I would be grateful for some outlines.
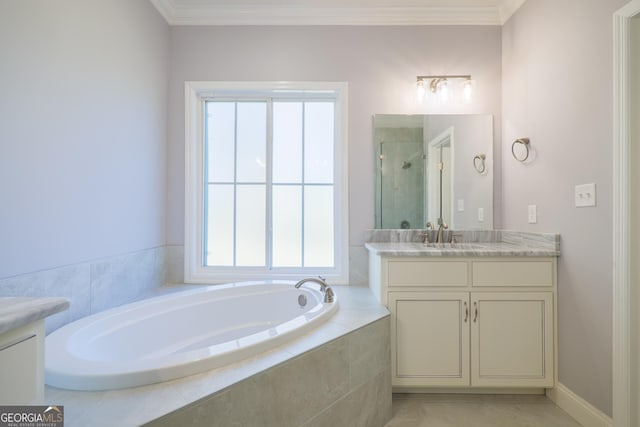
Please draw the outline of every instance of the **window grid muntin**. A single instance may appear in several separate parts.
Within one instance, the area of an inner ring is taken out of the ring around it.
[[[205,267],[224,270],[236,268],[249,269],[256,269],[265,268],[270,271],[297,269],[301,270],[312,267],[305,265],[305,186],[318,186],[331,187],[335,197],[336,167],[335,161],[337,122],[336,98],[315,94],[307,98],[285,96],[258,98],[251,96],[218,96],[202,98],[205,108],[204,133],[205,138],[204,149],[204,200],[204,218],[207,218],[209,185],[218,183],[232,184],[234,189],[233,238],[233,265],[207,265],[207,254],[208,234],[204,234],[205,238],[203,244],[204,248],[202,262]],[[238,266],[236,254],[237,240],[237,185],[249,185],[258,183],[237,183],[238,118],[237,105],[242,102],[265,102],[266,106],[266,183],[260,183],[265,185],[266,198],[265,231],[265,266]],[[292,183],[280,182],[274,185],[297,185],[301,187],[301,240],[300,244],[301,264],[296,266],[273,267],[273,202],[272,191],[274,186],[272,181],[273,151],[273,104],[277,102],[300,102],[302,106],[302,118],[301,138],[302,142],[301,161],[302,166],[300,183]],[[332,148],[333,154],[332,163],[332,181],[328,183],[307,183],[305,172],[305,120],[305,105],[312,102],[328,102],[333,104],[333,127]],[[208,152],[209,148],[207,107],[210,102],[234,102],[234,183],[208,181]],[[338,246],[339,242],[333,235],[332,266],[328,267],[314,267],[320,271],[324,269],[329,270],[336,267]],[[333,232],[335,235],[336,219],[336,213],[333,209],[331,213]],[[204,220],[203,231],[208,229],[208,221]]]
[[[301,268],[305,268],[305,243],[306,239],[305,236],[305,207],[306,193],[305,188],[306,176],[305,172],[306,172],[305,156],[306,152],[306,103],[302,101],[302,113],[301,118],[302,122],[301,131],[301,157],[300,161],[302,166],[301,167],[301,240],[300,244],[301,262],[300,264]]]

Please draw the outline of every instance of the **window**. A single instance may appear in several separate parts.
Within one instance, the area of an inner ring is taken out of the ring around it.
[[[217,282],[276,278],[295,279],[310,275],[322,275],[338,283],[346,283],[348,279],[348,234],[346,154],[346,83],[273,83],[186,82],[186,156],[185,281],[190,282]]]

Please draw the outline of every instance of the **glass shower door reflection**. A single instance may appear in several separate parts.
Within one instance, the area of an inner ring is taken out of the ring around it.
[[[412,228],[424,228],[425,200],[425,178],[424,151],[422,142],[380,142],[379,147],[380,177],[378,203],[379,228],[387,229]]]

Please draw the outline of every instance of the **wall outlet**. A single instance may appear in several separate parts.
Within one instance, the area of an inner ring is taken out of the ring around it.
[[[529,205],[528,208],[528,223],[532,224],[536,224],[537,222],[537,206],[535,205]]]
[[[458,199],[457,202],[457,209],[460,213],[461,212],[465,210],[465,203],[464,199]]]
[[[478,207],[478,222],[483,222],[484,220],[484,208],[480,207],[479,209]]]
[[[576,185],[574,194],[575,204],[576,207],[587,207],[596,206],[596,192],[595,183],[590,183],[588,184]]]

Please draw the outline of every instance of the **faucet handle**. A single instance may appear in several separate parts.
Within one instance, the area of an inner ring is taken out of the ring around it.
[[[426,225],[426,229],[429,230],[434,230],[434,227],[432,223],[431,222],[427,222]]]
[[[326,303],[333,303],[335,300],[335,294],[331,288],[332,287],[326,287],[326,289],[324,293],[324,297],[323,302]]]
[[[326,289],[330,289],[327,284],[326,280],[323,276],[319,275],[318,274],[318,278],[320,282],[321,292],[326,293]]]

